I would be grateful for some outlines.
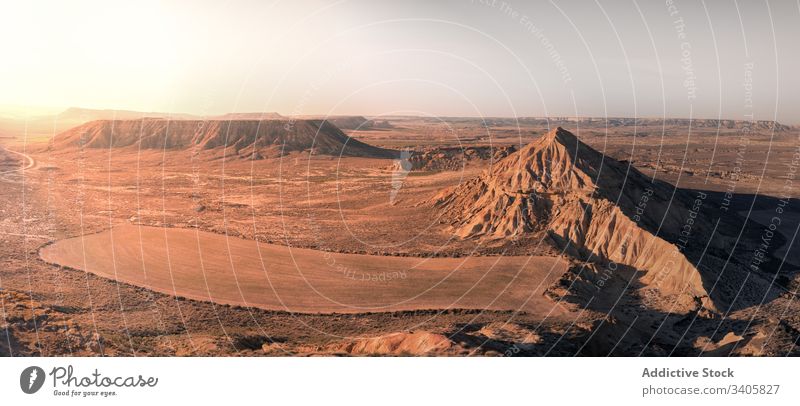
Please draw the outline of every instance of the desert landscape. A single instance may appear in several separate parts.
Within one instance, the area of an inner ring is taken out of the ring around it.
[[[0,376],[2,399],[13,405],[89,402],[222,404],[248,402],[365,405],[579,403],[710,405],[797,404],[798,395],[791,381],[800,352],[800,104],[799,1],[481,0],[393,1],[341,0],[194,2],[174,0],[5,2],[0,31],[0,287]]]
[[[491,356],[796,355],[800,334],[798,212],[794,181],[800,160],[800,129],[773,121],[637,118],[326,116],[238,113],[208,117],[75,109],[27,122],[27,133],[19,133],[20,123],[1,122],[0,218],[0,293],[4,336],[0,343],[0,355],[302,356],[315,355],[482,355]]]

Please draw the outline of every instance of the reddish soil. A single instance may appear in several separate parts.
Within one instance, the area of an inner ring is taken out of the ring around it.
[[[98,275],[172,295],[221,303],[295,312],[362,312],[457,308],[495,310],[516,310],[540,314],[562,315],[566,311],[543,296],[544,291],[566,271],[567,262],[554,257],[486,257],[440,258],[388,257],[334,253],[267,244],[195,230],[122,225],[105,232],[62,240],[43,248],[39,253],[45,261],[76,269],[86,270]]]

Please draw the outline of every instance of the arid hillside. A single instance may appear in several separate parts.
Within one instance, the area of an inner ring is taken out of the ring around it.
[[[306,151],[316,154],[381,158],[392,158],[396,152],[369,145],[347,136],[337,127],[325,121],[317,120],[186,120],[140,119],[136,120],[99,120],[90,122],[68,130],[54,137],[48,147],[52,150],[82,148],[129,148],[145,150],[193,150],[197,152],[222,150],[225,156],[236,155],[246,158],[258,158],[278,156],[297,151]]]

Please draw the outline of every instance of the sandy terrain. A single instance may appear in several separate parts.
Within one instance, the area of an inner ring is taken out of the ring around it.
[[[553,257],[522,257],[404,258],[332,253],[267,244],[188,229],[144,227],[123,225],[101,233],[63,240],[43,248],[40,253],[44,261],[90,272],[98,275],[172,295],[220,303],[294,312],[329,312],[348,313],[432,309],[474,309],[523,311],[538,314],[564,315],[565,311],[542,295],[566,270],[567,262]]]

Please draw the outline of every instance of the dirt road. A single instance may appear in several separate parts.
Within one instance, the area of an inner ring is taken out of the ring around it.
[[[9,149],[5,147],[2,147],[3,151],[13,154],[21,156],[24,160],[26,164],[19,168],[11,170],[8,170],[0,172],[0,175],[5,174],[31,169],[35,166],[35,161],[33,158],[26,154]]]

